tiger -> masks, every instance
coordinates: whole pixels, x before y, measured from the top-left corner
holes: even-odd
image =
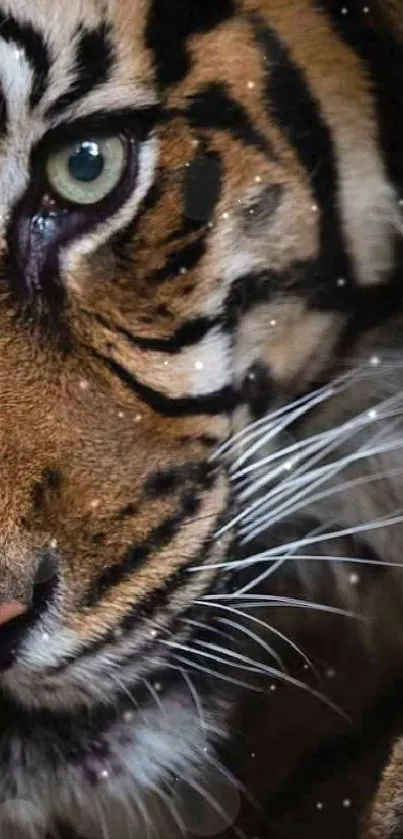
[[[238,791],[220,750],[231,738],[236,710],[251,682],[263,690],[268,677],[282,676],[273,638],[266,642],[264,612],[250,612],[257,598],[274,603],[269,570],[295,556],[303,587],[311,575],[308,555],[334,554],[334,587],[345,585],[336,558],[400,564],[402,335],[403,69],[403,8],[400,0],[238,0],[0,0],[0,495],[0,832],[8,839],[162,839],[203,832],[185,805],[197,793],[208,800],[221,782],[231,790],[232,818],[223,823],[219,796],[211,810],[209,836],[234,822]],[[267,663],[252,660],[248,652],[257,639]],[[293,572],[284,569],[281,585],[291,592]]]

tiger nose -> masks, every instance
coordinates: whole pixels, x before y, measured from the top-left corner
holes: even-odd
[[[0,605],[0,626],[1,626],[18,617],[27,612],[28,606],[22,603],[16,602],[14,603],[8,603]]]

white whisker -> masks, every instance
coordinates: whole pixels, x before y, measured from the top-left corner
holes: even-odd
[[[186,670],[180,669],[179,671],[188,688],[190,694],[194,702],[197,713],[202,731],[205,733],[207,729],[205,717],[201,699],[198,692],[189,675]]]
[[[383,454],[389,451],[395,451],[403,448],[403,439],[399,442],[391,443],[378,449],[373,449],[368,452],[358,450],[353,454],[319,468],[310,475],[304,477],[304,486],[289,499],[276,507],[271,508],[269,512],[253,519],[250,523],[243,526],[241,533],[244,541],[249,541],[268,528],[271,524],[276,523],[316,502],[333,496],[355,484],[353,478],[350,485],[348,481],[343,486],[338,486],[310,495],[313,490],[321,486],[350,465],[373,456],[374,452]],[[373,480],[372,476],[366,476],[369,483]],[[297,503],[305,499],[303,504]],[[358,482],[365,479],[355,479]],[[313,479],[308,482],[309,478]]]
[[[356,613],[337,607],[330,606],[325,604],[319,604],[299,599],[266,594],[254,594],[250,595],[246,598],[242,592],[219,595],[207,595],[201,600],[196,602],[197,605],[208,606],[215,602],[224,601],[225,603],[238,600],[242,602],[242,608],[251,608],[256,605],[268,607],[276,607],[299,608],[351,618],[365,622],[367,618]]]
[[[213,461],[217,459],[225,452],[229,449],[238,447],[238,445],[245,445],[251,437],[261,433],[261,429],[266,425],[271,425],[272,421],[310,401],[315,394],[326,392],[330,396],[334,394],[333,386],[328,384],[317,390],[306,394],[292,402],[282,406],[276,410],[250,424],[233,435],[218,448],[217,448],[212,457]]]
[[[319,700],[329,707],[339,715],[350,723],[350,718],[336,705],[327,697],[321,692],[304,683],[288,674],[265,665],[254,671],[259,675],[268,675],[288,685],[295,687],[308,693],[315,698]],[[229,662],[224,658],[210,654],[198,651],[197,655],[202,655],[227,666],[231,666],[231,662]],[[241,669],[251,669],[240,663],[233,666]],[[185,659],[185,663],[191,666],[196,663]],[[187,652],[194,653],[193,648],[188,648]],[[181,660],[182,656],[176,656],[177,660]],[[217,678],[221,674],[213,673]]]
[[[255,633],[246,627],[233,621],[227,621],[227,625],[231,625],[239,632],[254,641],[259,646],[272,658],[276,661],[278,667],[281,671],[285,671],[285,668],[280,656],[265,642]],[[200,642],[196,640],[195,643],[206,643],[204,642]]]
[[[316,675],[318,675],[308,656],[299,648],[297,644],[277,629],[271,626],[265,622],[255,617],[234,608],[226,606],[223,604],[209,604],[210,606],[214,605],[215,607],[229,612],[237,616],[245,618],[249,621],[254,623],[279,638],[296,652]],[[232,625],[237,626],[236,622],[227,618],[218,618],[218,621],[232,626]]]

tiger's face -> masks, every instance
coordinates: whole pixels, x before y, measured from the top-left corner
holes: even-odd
[[[367,67],[348,42],[336,33],[326,4],[256,0],[179,3],[164,0],[38,1],[0,2],[0,436],[0,622],[0,710],[0,755],[10,775],[0,788],[0,799],[39,797],[48,830],[67,818],[65,794],[59,788],[60,772],[79,810],[105,778],[116,823],[117,792],[109,773],[113,765],[128,799],[202,759],[204,737],[194,699],[183,675],[204,596],[229,590],[232,574],[219,568],[234,552],[234,532],[215,538],[234,512],[227,466],[213,456],[235,428],[295,399],[329,378],[332,359],[355,328],[357,336],[395,306],[398,269],[398,186],[393,158],[385,162],[375,100]],[[211,732],[225,713],[215,686],[208,690]],[[160,712],[151,686],[165,678],[169,718]],[[50,804],[37,790],[51,783]],[[102,748],[94,749],[94,725]],[[151,702],[149,722],[141,715]],[[174,727],[183,731],[179,748]]]

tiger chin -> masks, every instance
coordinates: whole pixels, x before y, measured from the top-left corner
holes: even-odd
[[[348,16],[326,0],[181,0],[69,0],[3,0],[0,7],[0,830],[7,839],[116,839],[175,836],[193,827],[186,819],[186,800],[196,792],[206,800],[221,782],[232,787],[232,820],[237,815],[237,786],[218,751],[230,736],[233,710],[248,685],[278,671],[274,651],[269,670],[247,657],[251,632],[247,611],[250,594],[270,594],[270,579],[249,557],[247,545],[263,544],[266,558],[317,550],[399,562],[398,528],[387,528],[401,497],[399,478],[400,393],[402,388],[402,221],[399,203],[403,188],[403,99],[400,85],[403,21],[397,2],[350,3]],[[336,491],[341,469],[349,484],[341,499]]]

